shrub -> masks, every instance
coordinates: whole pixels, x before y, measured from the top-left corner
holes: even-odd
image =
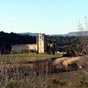
[[[49,78],[46,85],[47,87],[48,88],[57,88],[59,81],[54,77],[50,78]]]
[[[66,86],[67,82],[67,80],[60,80],[59,83],[60,86]]]
[[[50,78],[49,77],[47,84],[47,88],[58,88],[58,86],[63,86],[64,88],[67,84],[67,80],[60,80],[54,77]]]
[[[6,82],[6,87],[4,88],[20,88],[20,84],[19,81],[9,80],[11,81]]]
[[[77,82],[74,83],[76,83],[75,86],[77,88],[88,88],[88,82],[87,78],[83,75],[81,75],[77,77]]]

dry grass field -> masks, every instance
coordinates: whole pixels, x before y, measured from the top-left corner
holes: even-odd
[[[16,63],[21,62],[34,61],[34,60],[45,59],[56,58],[60,57],[60,54],[54,54],[56,55],[50,54],[43,54],[29,53],[26,53],[22,54],[14,54],[4,55],[0,55],[0,62],[7,62],[5,63],[13,62],[18,62]]]
[[[61,56],[57,54],[58,55],[41,54],[14,54],[12,55],[1,55],[0,58],[0,88],[88,88],[88,68],[84,68],[70,71],[58,72],[60,71],[56,72],[51,72],[50,74],[49,70],[49,66],[48,61],[50,61],[50,58],[57,58]],[[77,64],[82,64],[86,61],[88,61],[87,58],[84,60],[84,59],[79,63]],[[34,62],[34,61],[36,62],[37,60],[37,64],[35,63],[31,64],[33,63],[24,63],[26,62],[30,62],[30,61]],[[53,69],[52,67],[51,69]]]

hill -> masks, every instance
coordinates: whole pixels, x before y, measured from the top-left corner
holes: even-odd
[[[53,34],[50,36],[70,36],[68,37],[73,36],[77,36],[75,37],[80,36],[88,36],[88,31],[82,31],[80,32],[70,32],[66,34]]]
[[[33,33],[29,32],[25,32],[23,33],[19,33],[22,35],[26,35],[33,36],[37,36],[39,34],[37,33]]]
[[[80,31],[78,32],[70,32],[66,34],[50,34],[50,36],[88,36],[88,31]],[[38,33],[25,32],[23,33],[19,33],[22,35],[23,35],[36,36],[37,36]]]
[[[88,31],[83,31],[81,32],[71,32],[65,35],[68,36],[88,36]]]

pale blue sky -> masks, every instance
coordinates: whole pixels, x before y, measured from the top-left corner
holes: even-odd
[[[88,0],[0,0],[0,31],[11,32],[36,32],[50,34],[62,34],[67,33],[73,31],[77,31],[77,24],[78,22],[83,20],[84,16],[88,16]]]

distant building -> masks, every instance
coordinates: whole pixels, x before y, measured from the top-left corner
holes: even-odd
[[[38,34],[36,41],[37,39],[37,49],[38,53],[44,53],[44,35],[42,34]]]
[[[37,45],[35,44],[22,44],[20,45],[12,45],[12,53],[24,53],[32,51],[36,52],[37,50]]]
[[[36,38],[36,44],[23,44],[19,45],[21,44],[17,45],[12,45],[12,53],[19,53],[33,51],[31,52],[44,53],[45,51],[44,47],[45,48],[44,44],[45,46],[44,34],[39,33],[37,37]]]

